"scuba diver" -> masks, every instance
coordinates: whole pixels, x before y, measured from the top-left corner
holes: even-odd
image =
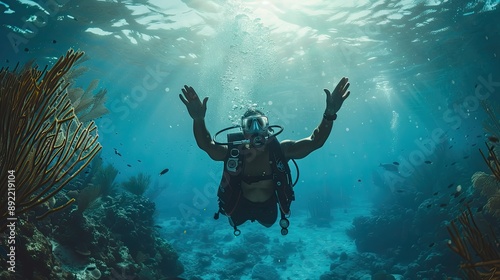
[[[224,161],[224,171],[218,190],[219,209],[213,218],[218,219],[220,213],[227,216],[236,236],[241,233],[237,227],[248,220],[257,221],[266,227],[270,227],[276,222],[279,208],[281,215],[280,224],[281,228],[281,234],[286,235],[288,230],[291,203],[294,199],[293,187],[297,181],[292,182],[288,161],[305,157],[315,150],[323,146],[331,131],[333,122],[337,117],[337,113],[350,94],[348,78],[343,77],[332,92],[326,89],[326,109],[318,126],[309,137],[299,140],[286,140],[278,142],[276,136],[282,132],[283,128],[277,125],[269,125],[268,119],[263,112],[255,109],[250,109],[241,117],[241,125],[227,128],[220,131],[212,138],[207,128],[204,120],[207,108],[208,96],[201,101],[198,95],[192,87],[185,85],[179,97],[186,107],[190,116],[193,120],[193,129],[196,142],[199,148],[206,152],[214,161]],[[227,142],[218,142],[217,135],[236,128],[239,132],[227,134]]]

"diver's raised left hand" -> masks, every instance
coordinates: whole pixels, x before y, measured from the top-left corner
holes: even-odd
[[[347,77],[343,77],[331,93],[328,89],[324,89],[326,96],[326,108],[325,113],[328,115],[333,115],[337,113],[340,109],[344,101],[349,97],[350,93],[348,90],[350,84]]]

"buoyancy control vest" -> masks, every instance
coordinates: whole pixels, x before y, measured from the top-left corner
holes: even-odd
[[[224,166],[223,175],[218,190],[218,197],[219,209],[213,218],[217,219],[220,213],[230,218],[238,205],[242,195],[241,183],[243,178],[243,173],[246,157],[250,155],[250,150],[246,148],[244,144],[232,144],[244,138],[242,133],[235,133],[228,136],[228,152],[224,161]],[[280,144],[276,137],[273,137],[268,140],[269,156],[272,172],[272,178],[275,188],[275,194],[277,198],[281,216],[280,223],[282,235],[287,235],[289,223],[288,218],[291,213],[290,208],[292,201],[295,200],[290,169],[288,163],[281,149]],[[234,225],[234,234],[238,236],[241,232]]]

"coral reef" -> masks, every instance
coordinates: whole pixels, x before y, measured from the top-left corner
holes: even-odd
[[[391,170],[379,168],[373,175],[374,182],[378,189],[371,215],[358,217],[353,220],[352,228],[347,231],[349,237],[353,239],[359,252],[364,253],[373,253],[378,257],[396,260],[389,267],[381,267],[380,271],[386,271],[400,274],[409,279],[444,279],[448,276],[456,274],[456,264],[459,258],[443,248],[448,237],[445,225],[452,219],[461,212],[464,206],[469,205],[478,211],[482,211],[485,201],[472,186],[467,186],[470,176],[466,171],[465,166],[454,153],[450,151],[451,144],[446,141],[440,144],[436,144],[434,153],[422,160],[422,164],[417,165],[393,164]],[[372,276],[376,270],[371,270]]]
[[[500,241],[496,236],[493,228],[490,226],[490,234],[484,234],[485,231],[480,229],[479,224],[475,219],[470,208],[468,208],[456,219],[459,221],[452,221],[447,228],[450,235],[451,239],[448,243],[449,248],[460,256],[464,261],[459,265],[467,279],[500,279],[500,249],[499,247]]]
[[[399,206],[394,206],[382,212],[375,212],[373,216],[369,217],[356,217],[353,221],[353,227],[347,231],[348,236],[355,240],[356,247],[361,252],[370,252],[382,255],[397,257],[402,260],[410,260],[418,257],[418,252],[410,249],[414,246],[414,240],[418,239],[418,232],[416,232],[414,224],[415,216],[415,211],[405,209]]]
[[[68,279],[74,279],[74,275],[67,271],[63,270],[60,264],[52,253],[53,249],[52,248],[51,240],[41,232],[37,228],[34,224],[26,220],[19,220],[19,230],[16,235],[16,237],[18,244],[26,244],[26,246],[18,246],[19,251],[16,254],[17,258],[16,272],[13,273],[4,269],[2,273],[0,273],[0,279],[37,279],[44,280],[59,279],[63,280]],[[4,265],[3,260],[1,265]]]
[[[500,181],[497,180],[495,176],[487,174],[483,172],[476,172],[472,177],[472,183],[475,189],[482,195],[487,198],[487,202],[484,207],[486,211],[487,211],[495,217],[500,219]]]
[[[17,237],[25,244],[31,244],[25,249],[31,252],[19,252],[28,259],[19,260],[15,274],[9,273],[17,279],[72,279],[76,276],[80,279],[93,279],[89,275],[101,275],[99,279],[160,279],[179,276],[184,270],[173,247],[158,235],[153,219],[155,204],[143,197],[138,197],[126,192],[112,196],[102,198],[100,207],[89,208],[80,216],[73,213],[77,210],[56,212],[47,219],[34,223],[21,219],[22,227]]]
[[[99,168],[93,180],[96,185],[100,186],[101,194],[101,195],[105,196],[111,194],[115,188],[113,183],[118,173],[118,171],[113,165],[109,164],[103,168]]]
[[[82,215],[85,210],[101,195],[101,188],[98,186],[90,185],[81,190],[80,193],[77,195],[76,200],[78,208],[75,212],[81,215]]]
[[[499,152],[498,151],[497,146],[494,142],[491,146],[486,143],[486,145],[488,152],[487,157],[480,149],[480,153],[483,159],[494,176],[495,176],[496,180],[500,181],[500,156],[496,154]],[[493,138],[496,139],[498,138]]]
[[[385,272],[386,271],[390,271],[392,264],[390,261],[386,261],[381,258],[377,257],[377,255],[372,253],[356,253],[348,257],[351,261],[347,261],[338,257],[334,257],[330,266],[330,271],[324,273],[320,276],[320,280],[352,279],[384,279],[379,277],[388,277],[386,279],[395,279],[390,277],[393,275]],[[392,269],[391,273],[397,273],[397,269]]]
[[[421,277],[415,279],[442,279],[448,275],[454,275],[456,271],[456,264],[459,259],[449,252],[443,252],[442,248],[448,235],[443,225],[459,213],[465,203],[476,205],[481,205],[482,201],[478,194],[474,194],[471,187],[457,192],[452,190],[450,194],[443,192],[439,192],[424,200],[414,196],[414,200],[421,201],[417,209],[410,209],[399,203],[374,209],[371,216],[361,216],[354,219],[352,228],[346,232],[353,239],[359,252],[364,253],[372,253],[382,258],[388,259],[392,258],[398,260],[393,265],[379,269],[401,274],[411,279],[416,276]],[[406,267],[398,270],[398,266]]]
[[[18,72],[17,67],[12,72],[2,68],[0,72],[0,118],[2,122],[0,134],[0,173],[11,175],[9,181],[7,175],[0,178],[0,201],[2,205],[7,205],[8,189],[15,190],[16,207],[15,212],[17,216],[35,207],[48,201],[85,168],[100,150],[101,146],[97,140],[97,128],[93,121],[85,125],[81,122],[75,114],[66,90],[70,84],[64,79],[64,74],[70,71],[76,61],[82,56],[84,52],[69,50],[66,55],[61,57],[50,70],[26,67]],[[7,216],[11,214],[4,208],[0,213],[2,220],[0,231],[4,230]],[[65,204],[58,208],[51,209],[40,217],[53,212],[59,210],[70,204],[74,200],[70,200]]]
[[[500,128],[500,122],[495,111],[492,106],[484,101],[481,103],[489,118],[483,123],[484,129],[491,135],[487,138],[490,144],[486,143],[487,151],[486,155],[481,149],[479,151],[484,161],[490,170],[492,175],[482,172],[478,172],[474,173],[471,179],[474,190],[486,199],[484,206],[485,211],[492,215],[496,220],[490,221],[486,221],[489,217],[484,214],[482,224],[489,225],[489,234],[485,234],[483,229],[481,229],[472,212],[471,208],[467,204],[467,209],[460,214],[456,220],[451,222],[447,229],[451,238],[448,245],[451,250],[461,257],[463,261],[460,265],[462,272],[467,279],[500,279],[500,252],[499,247],[500,242],[495,235],[495,228],[491,227],[492,224],[497,224],[500,217],[500,158],[498,154],[498,147]],[[483,209],[482,205],[479,209]]]
[[[480,191],[483,196],[487,197],[488,201],[485,207],[487,211],[500,220],[500,156],[499,152],[500,122],[498,115],[492,106],[488,103],[483,101],[481,104],[488,116],[488,118],[483,124],[485,131],[491,135],[488,138],[489,144],[485,142],[487,149],[486,156],[481,149],[479,151],[484,161],[492,173],[492,177],[484,173],[476,173],[472,178],[474,187]]]
[[[128,181],[122,183],[123,188],[129,192],[139,196],[142,196],[148,188],[149,186],[151,177],[142,173],[139,173],[139,174],[135,176],[129,177]]]

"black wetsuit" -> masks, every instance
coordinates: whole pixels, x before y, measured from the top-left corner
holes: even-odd
[[[242,224],[248,220],[252,221],[257,221],[261,224],[267,227],[270,227],[276,222],[278,214],[277,207],[277,201],[276,194],[273,193],[271,197],[267,201],[263,202],[252,202],[250,201],[242,195],[240,199],[239,203],[237,207],[232,214],[230,220],[232,226],[238,226]]]

